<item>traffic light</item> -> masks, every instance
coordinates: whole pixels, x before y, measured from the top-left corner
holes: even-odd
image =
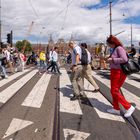
[[[11,44],[11,34],[9,32],[7,35],[7,43]]]
[[[12,47],[12,30],[10,34],[9,32],[7,35],[7,42],[9,45],[10,43]]]

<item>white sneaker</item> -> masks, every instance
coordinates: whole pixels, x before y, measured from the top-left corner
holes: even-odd
[[[120,110],[117,110],[113,108],[112,109],[108,109],[107,112],[113,114],[120,115]]]
[[[134,108],[131,104],[131,106],[126,112],[124,115],[125,118],[126,116],[126,118],[131,116],[135,109],[135,106]]]
[[[8,75],[6,75],[5,78],[8,79]]]

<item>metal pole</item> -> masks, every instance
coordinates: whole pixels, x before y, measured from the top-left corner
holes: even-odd
[[[115,36],[116,36],[126,31],[124,30],[114,35]]]
[[[11,48],[13,45],[13,32],[12,29],[10,35],[11,33]]]
[[[1,36],[1,0],[0,1],[0,47],[2,47],[1,44],[2,41]]]
[[[131,25],[131,49],[133,45],[133,35],[132,26],[132,22]]]
[[[110,8],[110,35],[112,35],[112,1],[109,2]]]
[[[110,26],[110,35],[112,35],[112,1],[110,1],[109,3],[110,11],[110,15],[109,13],[110,17],[110,22],[109,20]],[[107,52],[107,47],[106,45],[105,52],[105,56]]]

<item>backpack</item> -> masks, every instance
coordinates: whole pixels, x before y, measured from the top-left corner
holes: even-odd
[[[26,57],[23,53],[21,56],[23,61],[26,61]]]
[[[136,49],[134,48],[133,47],[131,51],[133,56],[136,54]]]
[[[81,64],[84,65],[88,65],[88,54],[85,48],[81,48]]]
[[[81,59],[80,60],[82,65],[88,65],[88,54],[85,48],[81,48]],[[73,51],[76,56],[76,50],[74,49]]]
[[[25,62],[26,60],[26,56],[24,54],[23,59]]]
[[[41,52],[40,55],[40,60],[45,61],[46,60],[46,56],[45,53]]]

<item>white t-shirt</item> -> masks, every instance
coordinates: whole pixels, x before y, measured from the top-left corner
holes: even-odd
[[[76,57],[78,53],[81,59],[81,49],[78,45],[74,47],[72,54],[72,65],[75,65],[76,63]],[[80,61],[79,63],[81,63]]]
[[[91,56],[90,52],[86,49],[88,56],[88,64],[91,63]]]
[[[6,60],[9,61],[10,61],[10,52],[7,50],[5,50],[4,53],[6,57]]]
[[[50,51],[49,54],[49,61],[52,61],[52,51]]]
[[[58,56],[57,52],[53,51],[51,55],[51,57],[52,61],[53,61],[57,62],[58,60]]]

